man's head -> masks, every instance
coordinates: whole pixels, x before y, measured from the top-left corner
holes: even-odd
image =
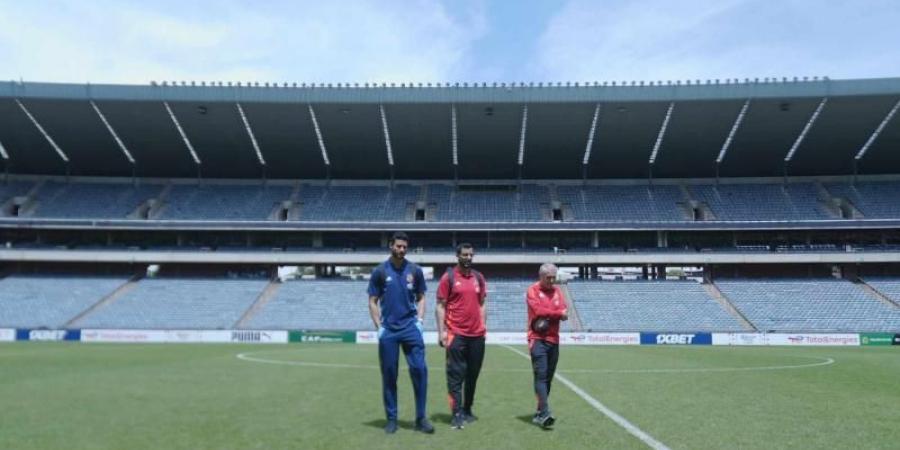
[[[557,274],[558,270],[557,266],[551,263],[545,263],[540,266],[539,273],[539,280],[541,287],[545,289],[549,289],[553,286],[556,281]]]
[[[474,247],[469,243],[460,243],[456,249],[456,254],[459,266],[463,268],[468,269],[471,267],[474,256]]]
[[[408,235],[405,232],[399,231],[393,234],[390,241],[390,248],[392,257],[398,260],[404,259],[406,254],[409,241]]]

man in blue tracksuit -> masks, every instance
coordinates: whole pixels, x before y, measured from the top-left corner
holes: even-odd
[[[387,421],[384,430],[390,435],[397,431],[397,386],[399,351],[401,347],[406,357],[413,385],[416,407],[415,430],[428,434],[434,433],[434,428],[426,417],[427,385],[427,370],[422,326],[425,313],[425,297],[426,285],[423,273],[419,266],[405,259],[409,238],[404,232],[393,233],[390,243],[391,257],[373,270],[368,288],[370,314],[378,333],[379,356],[383,388],[383,400]]]

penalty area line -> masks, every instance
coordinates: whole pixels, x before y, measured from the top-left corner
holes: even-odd
[[[667,446],[639,428],[586,392],[567,378],[557,372],[554,377],[561,382],[595,409],[610,419],[618,425],[650,447],[656,450],[671,450]],[[531,359],[529,355],[513,347],[506,345],[502,345],[507,349],[529,360]]]

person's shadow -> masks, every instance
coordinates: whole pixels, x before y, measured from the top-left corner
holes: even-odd
[[[544,431],[552,431],[552,428],[543,428],[533,424],[532,420],[534,416],[532,415],[521,415],[516,417],[519,420],[530,425],[536,426],[538,428]]]
[[[450,424],[452,419],[452,415],[447,413],[436,413],[431,415],[431,421],[434,423],[439,423]]]
[[[387,419],[377,419],[362,423],[364,425],[375,428],[383,429],[387,423]],[[398,429],[406,429],[410,430],[414,429],[414,422],[407,420],[398,420]]]

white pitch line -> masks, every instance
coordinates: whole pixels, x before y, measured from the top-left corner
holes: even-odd
[[[789,365],[735,367],[691,368],[626,369],[566,369],[566,373],[593,374],[650,374],[673,373],[710,373],[756,371],[769,371],[799,369],[818,367],[829,365],[835,362],[834,358],[818,357],[795,356],[793,357],[815,359],[819,362],[805,364]],[[265,351],[261,352],[246,352],[235,355],[242,360],[277,365],[285,365],[303,367],[343,368],[366,369],[378,370],[379,366],[371,365],[358,365],[339,363],[330,363],[310,361],[297,361],[274,359],[268,359],[252,356],[272,351]],[[502,368],[483,368],[481,372],[527,373],[531,373],[532,369]],[[0,353],[0,357],[8,355]]]
[[[302,361],[271,360],[249,356],[249,353],[239,353],[236,358],[246,361],[280,365],[303,366],[318,367],[341,368],[368,369],[379,369],[379,367],[370,365],[340,364],[341,363],[322,363]]]
[[[650,447],[656,450],[669,450],[669,447],[654,438],[630,422],[626,419],[610,409],[562,375],[557,372],[554,377],[564,384],[576,394],[597,410],[609,418],[632,435],[636,437]],[[519,350],[507,345],[502,345],[507,349],[529,360],[530,356]]]

